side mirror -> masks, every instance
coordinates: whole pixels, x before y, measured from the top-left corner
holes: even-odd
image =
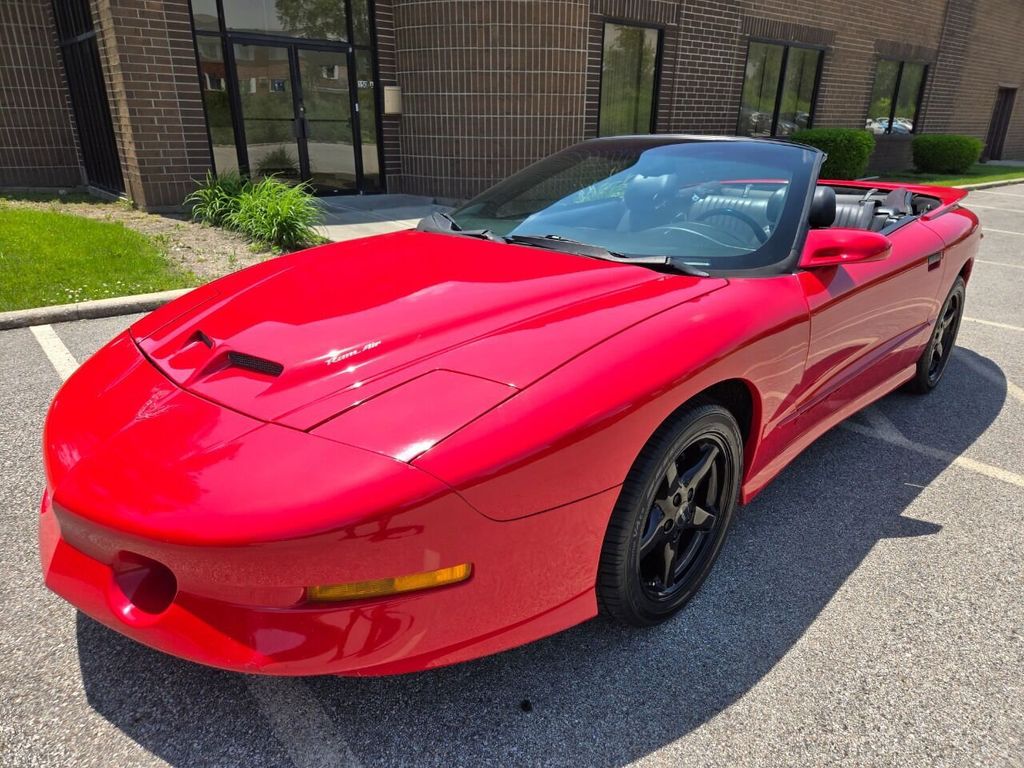
[[[829,228],[827,229],[812,229],[808,231],[799,264],[799,268],[810,269],[854,263],[883,260],[889,256],[892,246],[889,239],[879,233],[857,229]]]

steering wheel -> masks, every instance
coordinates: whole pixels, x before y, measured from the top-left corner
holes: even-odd
[[[741,221],[749,227],[754,234],[759,243],[763,244],[767,241],[768,237],[763,228],[749,215],[733,208],[727,207],[711,209],[705,211],[690,221],[697,222],[702,222],[711,217],[720,215],[731,216]]]

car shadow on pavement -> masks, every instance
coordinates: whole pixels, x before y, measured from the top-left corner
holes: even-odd
[[[904,511],[949,462],[839,426],[815,443],[750,505],[740,510],[720,560],[701,592],[675,620],[648,630],[624,629],[600,618],[542,641],[489,658],[434,671],[392,678],[312,678],[301,682],[272,680],[268,685],[299,685],[329,728],[322,734],[309,727],[282,734],[279,717],[266,718],[266,705],[243,676],[210,670],[151,651],[79,615],[78,640],[82,677],[90,706],[138,743],[173,765],[254,764],[319,764],[317,755],[328,745],[366,765],[535,764],[617,766],[646,755],[697,728],[743,696],[789,652],[876,544],[883,540],[936,535],[942,526],[905,516]],[[953,358],[942,386],[925,398],[895,392],[874,407],[893,422],[942,424],[931,445],[953,455],[961,455],[996,418],[1006,398],[1006,382],[995,363],[961,347]],[[871,422],[859,415],[852,422],[867,428]],[[987,378],[976,375],[979,365],[991,371]]]

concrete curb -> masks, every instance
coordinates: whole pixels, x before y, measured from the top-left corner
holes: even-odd
[[[41,307],[0,313],[0,330],[4,330],[53,323],[107,317],[151,311],[188,292],[193,289],[178,289],[137,295],[87,301],[70,304]]]
[[[997,187],[1006,186],[1017,184],[1024,184],[1024,177],[1017,177],[1019,178],[1000,180],[975,184],[959,185],[953,188],[968,190],[980,190]]]

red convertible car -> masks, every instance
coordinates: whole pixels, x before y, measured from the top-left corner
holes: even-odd
[[[46,487],[39,521],[42,565],[47,585],[92,618],[151,647],[216,667],[260,673],[374,675],[420,670],[491,654],[556,632],[602,613],[629,624],[648,625],[668,619],[690,599],[713,567],[737,504],[748,501],[821,433],[900,385],[925,394],[939,383],[954,346],[980,230],[959,189],[818,180],[824,155],[816,149],[775,141],[649,135],[586,141],[540,161],[448,214],[435,214],[413,230],[311,249],[263,263],[199,288],[138,321],[83,365],[58,392],[45,426]]]

